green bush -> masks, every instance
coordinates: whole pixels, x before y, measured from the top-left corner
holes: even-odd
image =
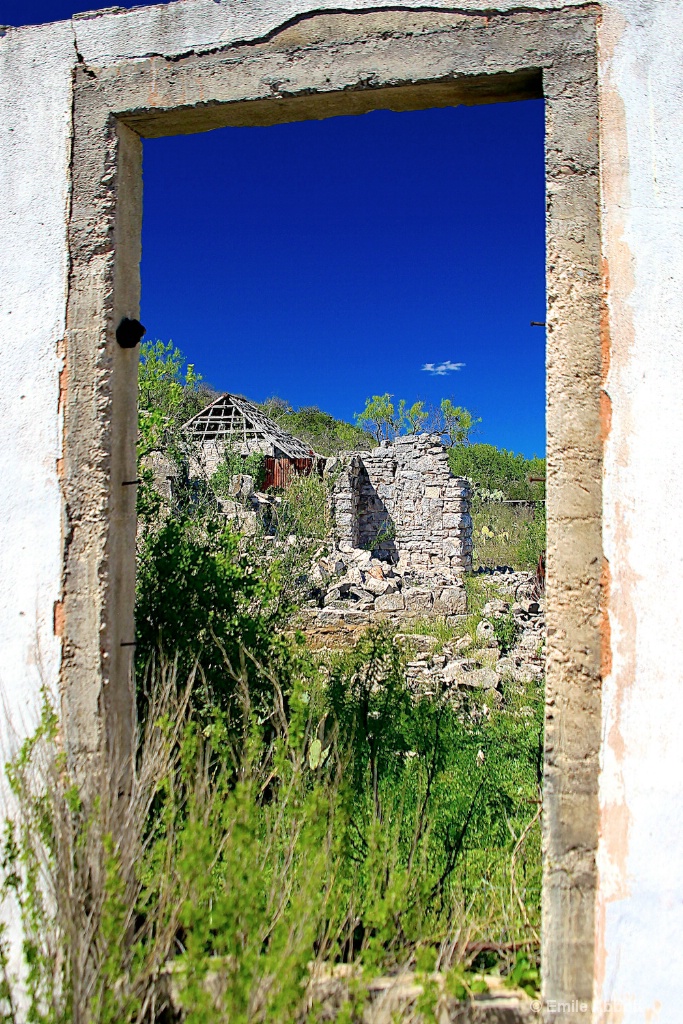
[[[537,566],[540,556],[546,551],[546,505],[539,503],[535,509],[533,517],[524,524],[524,531],[519,542],[517,557],[521,567],[532,569]]]
[[[221,461],[211,479],[211,486],[218,497],[230,497],[230,490],[232,478],[237,475],[243,474],[252,476],[256,490],[262,490],[266,476],[265,454],[258,452],[253,452],[247,455],[243,455],[230,449],[226,449]]]
[[[293,476],[286,488],[277,515],[277,528],[279,533],[284,536],[292,534],[299,538],[324,541],[330,536],[332,525],[329,483],[314,473],[305,476]]]
[[[506,655],[514,647],[520,632],[520,628],[513,615],[509,614],[493,619],[493,623],[494,634],[500,646],[501,654]]]
[[[286,401],[272,396],[261,407],[265,413],[287,431],[308,444],[320,455],[330,457],[349,450],[366,450],[373,446],[374,442],[364,430],[345,421],[336,418],[314,406],[302,407],[295,411]]]
[[[247,553],[240,550],[239,537],[223,519],[207,517],[197,520],[177,514],[144,531],[139,543],[136,585],[136,663],[139,680],[144,680],[149,661],[164,651],[176,659],[181,677],[186,677],[197,668],[197,701],[206,706],[232,707],[235,696],[235,680],[226,669],[227,664],[237,673],[244,662],[244,650],[249,652],[248,673],[254,680],[253,658],[277,665],[283,647],[276,630],[285,620],[290,608],[283,602],[278,563],[273,561],[268,574],[256,571]],[[259,696],[264,700],[270,695],[269,691]]]
[[[140,359],[138,375],[139,446],[139,456],[144,457],[159,451],[177,460],[183,457],[184,444],[180,432],[181,425],[198,412],[214,398],[215,394],[195,371],[192,364],[187,365],[181,351],[170,342],[156,341],[143,342],[140,347]]]
[[[482,496],[486,497],[492,492],[499,491],[504,499],[511,500],[536,501],[545,498],[545,459],[537,458],[528,459],[521,455],[516,455],[509,451],[486,444],[473,444],[471,445],[457,445],[449,449],[448,454],[450,470],[457,476],[464,476],[471,480],[476,491],[484,492]],[[540,477],[544,479],[540,482],[530,483],[528,477]]]

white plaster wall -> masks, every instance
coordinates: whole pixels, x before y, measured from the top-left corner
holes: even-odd
[[[605,485],[605,550],[611,578],[612,671],[604,685],[600,868],[596,997],[605,1020],[677,1022],[683,1020],[683,627],[683,5],[678,0],[620,0],[608,6],[601,34],[601,83],[604,232],[609,278],[609,326],[612,350],[607,390],[611,400],[612,423],[606,446]]]
[[[69,23],[10,31],[0,39],[0,694],[17,729],[34,724],[39,684],[55,685],[61,652],[53,630],[54,603],[61,597],[61,511],[57,464],[60,453],[60,426],[58,416],[59,366],[57,347],[64,335],[67,263],[66,222],[68,209],[71,106],[71,69],[75,60],[73,33]]]

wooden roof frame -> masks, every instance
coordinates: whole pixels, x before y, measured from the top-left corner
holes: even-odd
[[[182,431],[193,440],[202,443],[231,438],[240,443],[247,444],[253,440],[264,440],[273,445],[274,450],[279,449],[285,456],[293,459],[313,457],[315,453],[309,445],[285,431],[274,421],[268,417],[252,402],[240,396],[224,393],[185,423],[182,427]]]

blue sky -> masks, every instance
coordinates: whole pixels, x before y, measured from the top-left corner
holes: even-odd
[[[529,321],[545,319],[543,135],[543,101],[402,113],[379,111],[362,116],[260,128],[230,128],[199,135],[145,141],[142,318],[150,338],[172,339],[213,385],[261,400],[276,393],[296,406],[314,404],[348,420],[361,410],[368,395],[382,393],[437,404],[444,396],[468,407],[483,419],[475,438],[531,455],[544,453],[544,332]],[[61,0],[34,2],[2,0],[1,20],[14,24],[60,18],[88,7]]]

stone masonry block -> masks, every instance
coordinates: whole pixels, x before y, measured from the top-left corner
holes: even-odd
[[[466,593],[463,587],[447,587],[439,591],[437,596],[434,601],[433,611],[445,615],[465,615],[467,611],[467,604]]]
[[[431,591],[425,588],[414,587],[405,591],[405,599],[406,609],[410,611],[428,611],[432,608],[433,600],[433,595]]]
[[[393,594],[386,594],[378,596],[375,601],[375,610],[382,612],[393,612],[405,610],[405,601],[403,595],[399,593]]]

